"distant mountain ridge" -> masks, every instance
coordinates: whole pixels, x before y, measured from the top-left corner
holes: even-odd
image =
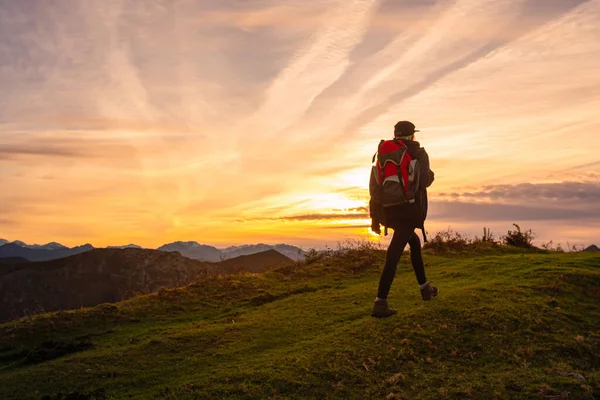
[[[126,249],[93,249],[86,252],[55,260],[40,262],[17,262],[7,266],[6,270],[0,269],[0,322],[40,312],[93,306],[101,303],[121,301],[138,295],[155,292],[162,288],[179,287],[196,281],[216,271],[216,266],[186,258],[177,253],[171,253],[154,250],[128,248]]]
[[[217,262],[221,260],[221,251],[215,247],[207,245],[202,245],[193,241],[184,242],[180,241],[162,245],[157,250],[169,252],[175,251],[186,257],[202,261]]]
[[[269,245],[267,244],[260,243],[253,245],[232,246],[222,250],[225,259],[226,259],[263,252],[270,250],[274,250],[293,260],[298,260],[303,259],[306,252],[295,246],[284,244]]]
[[[184,256],[202,261],[212,262],[216,262],[242,256],[265,252],[270,250],[274,250],[287,257],[293,260],[299,260],[303,259],[306,252],[300,248],[295,246],[284,244],[269,245],[261,243],[257,244],[236,246],[231,246],[223,249],[219,249],[213,246],[203,245],[193,241],[186,242],[175,242],[161,246],[156,250],[167,251],[177,251]]]
[[[0,239],[0,246],[7,244],[14,244],[20,247],[25,248],[31,249],[52,250],[57,250],[68,249],[68,247],[56,242],[52,242],[42,245],[37,244],[29,245],[22,241],[18,240],[11,242],[4,239]]]
[[[292,245],[282,244],[271,245],[262,243],[227,247],[221,249],[208,245],[204,245],[194,241],[178,241],[160,246],[155,250],[170,252],[176,251],[188,258],[206,262],[216,262],[242,256],[274,250],[293,260],[302,260],[306,252],[300,248]],[[18,240],[11,242],[0,238],[0,258],[22,257],[30,261],[46,261],[61,258],[91,250],[96,248],[90,244],[70,248],[56,242],[51,242],[43,245],[35,244],[30,245]],[[133,243],[121,246],[109,246],[105,247],[122,249],[129,248],[144,249],[140,246]]]
[[[76,254],[82,253],[93,249],[93,245],[87,244],[73,248],[61,247],[63,248],[58,247],[54,249],[50,248],[41,247],[23,247],[13,242],[0,246],[0,258],[7,258],[20,257],[30,261],[45,261],[67,257]]]

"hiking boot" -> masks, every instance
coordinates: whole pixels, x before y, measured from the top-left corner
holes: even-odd
[[[374,305],[371,316],[379,318],[385,318],[393,315],[397,313],[397,311],[392,309],[388,308],[388,305],[387,300],[376,300],[374,304]]]
[[[432,286],[429,282],[426,282],[422,288],[420,289],[422,297],[423,300],[427,301],[431,300],[438,295],[439,291],[438,291],[437,287]]]

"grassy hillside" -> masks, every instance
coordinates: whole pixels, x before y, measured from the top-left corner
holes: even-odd
[[[233,399],[274,398],[439,399],[443,398],[578,399],[600,398],[600,256],[593,254],[497,254],[445,257],[426,254],[428,278],[440,288],[440,296],[432,302],[421,302],[412,270],[404,257],[390,295],[390,304],[400,312],[387,320],[369,317],[384,253],[370,250],[356,250],[304,264],[282,268],[259,275],[228,276],[111,305],[26,319],[0,326],[0,399],[106,398],[111,399]]]
[[[162,288],[174,288],[194,282],[216,272],[216,266],[186,258],[175,252],[164,252],[155,250],[132,248],[106,248],[93,250],[59,259],[0,266],[0,322],[4,322],[43,311],[52,311],[94,306],[106,302],[116,302],[134,297],[139,294],[153,293]]]

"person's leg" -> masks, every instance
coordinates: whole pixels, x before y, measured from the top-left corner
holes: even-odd
[[[424,285],[427,281],[425,273],[424,264],[422,256],[421,247],[421,243],[417,234],[414,230],[408,242],[410,248],[410,252],[411,262],[419,285]]]
[[[423,261],[420,240],[415,231],[410,238],[409,242],[411,257],[411,261],[420,289],[423,300],[430,300],[437,296],[439,292],[437,288],[431,285],[427,280],[425,274],[424,263]]]
[[[402,224],[394,228],[394,233],[386,254],[386,260],[379,283],[378,292],[371,315],[375,317],[383,318],[393,316],[397,311],[389,308],[387,302],[387,297],[392,283],[394,279],[398,263],[409,239],[415,229],[409,224]]]
[[[414,232],[414,228],[409,224],[401,224],[394,229],[394,233],[386,254],[386,260],[380,279],[377,295],[378,299],[387,299],[388,294],[395,276],[398,263],[409,239]]]

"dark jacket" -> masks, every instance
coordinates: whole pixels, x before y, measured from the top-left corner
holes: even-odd
[[[419,188],[416,194],[416,201],[411,204],[404,204],[385,207],[384,211],[385,215],[385,225],[393,228],[397,224],[407,220],[414,222],[418,228],[422,228],[427,215],[428,208],[427,189],[434,180],[434,174],[430,167],[429,157],[425,149],[421,147],[419,141],[401,140],[406,144],[408,151],[412,158],[418,160],[421,169],[420,173]],[[370,203],[370,217],[376,221],[382,219],[377,214],[376,207],[373,206],[373,197]],[[371,186],[376,183],[371,180]]]

